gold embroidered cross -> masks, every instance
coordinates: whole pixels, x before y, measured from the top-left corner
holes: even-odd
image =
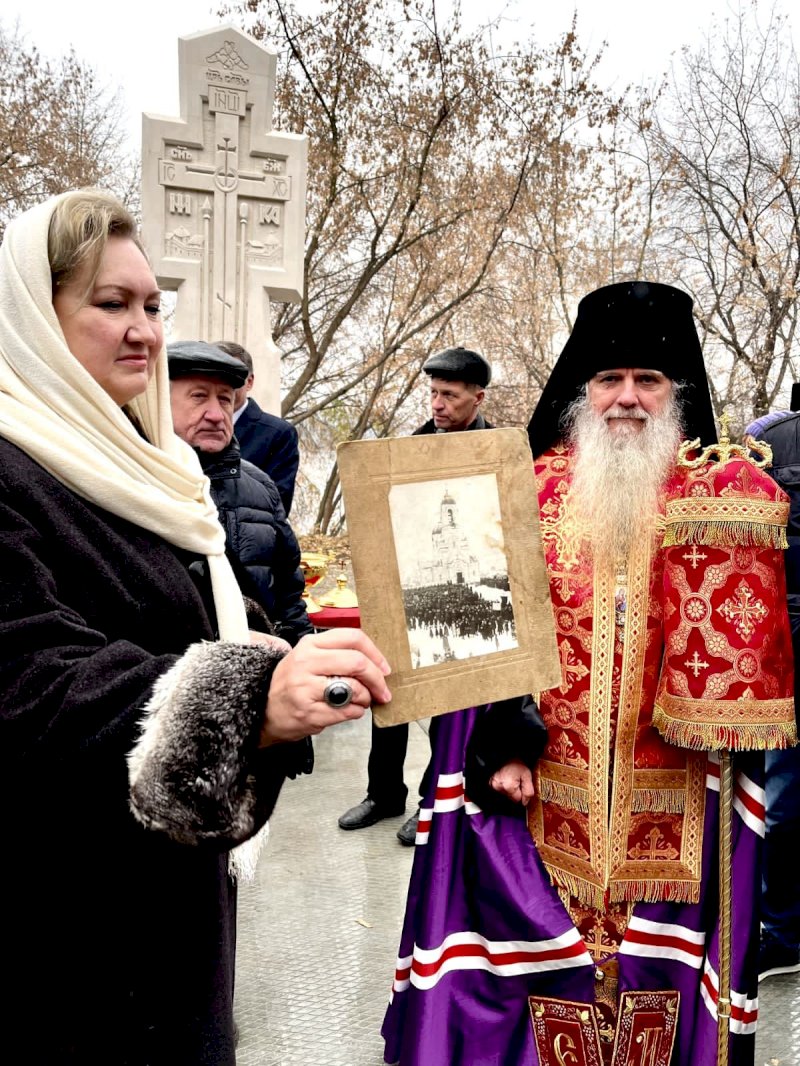
[[[697,545],[693,545],[691,552],[685,553],[682,558],[691,562],[692,567],[695,571],[700,560],[704,560],[707,558],[707,554],[698,551]]]
[[[657,827],[653,827],[646,835],[646,843],[639,844],[629,850],[629,857],[636,859],[647,859],[653,861],[661,859],[676,859],[680,853],[667,843],[662,833]]]
[[[552,750],[557,761],[561,761],[567,765],[574,766],[585,769],[588,767],[588,763],[575,749],[571,740],[566,732],[562,731],[558,737],[550,743]]]
[[[741,497],[751,499],[756,498],[769,499],[769,494],[757,481],[754,477],[750,467],[743,467],[737,474],[733,481],[719,492],[719,496],[727,498]]]
[[[554,583],[557,588],[559,597],[564,604],[571,598],[573,593],[572,582],[573,579],[567,574],[560,573],[552,575]]]
[[[564,639],[559,646],[562,677],[562,685],[558,688],[563,694],[568,691],[573,682],[581,679],[587,675],[589,671],[587,667],[576,658],[569,641]]]
[[[576,842],[576,836],[568,823],[563,821],[553,836],[547,838],[547,842],[557,847],[561,850],[582,858],[588,858],[588,853],[584,847]]]
[[[743,578],[737,588],[735,596],[725,601],[717,610],[727,621],[732,623],[736,631],[743,640],[748,641],[755,631],[757,624],[765,618],[769,612],[765,604],[761,601],[756,599],[753,591]]]
[[[685,661],[683,665],[692,671],[695,678],[697,678],[701,669],[705,669],[709,667],[709,663],[699,659],[699,656],[697,650],[695,650],[692,660]]]
[[[599,959],[605,954],[609,954],[618,950],[619,944],[610,940],[604,928],[599,924],[595,924],[592,928],[592,933],[591,937],[583,936],[584,942],[589,952],[595,959]]]

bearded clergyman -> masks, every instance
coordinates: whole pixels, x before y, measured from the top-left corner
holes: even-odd
[[[560,687],[540,694],[537,703],[481,707],[442,718],[433,763],[435,789],[423,806],[392,999],[383,1028],[387,1062],[410,1066],[602,1066],[742,1066],[753,1063],[757,1002],[759,855],[764,830],[762,750],[795,743],[792,664],[781,551],[785,545],[786,497],[758,466],[718,444],[709,389],[689,296],[670,285],[632,282],[607,286],[582,299],[574,327],[532,417],[529,432],[538,486],[541,526],[562,674]],[[730,870],[718,871],[720,763],[735,748]]]

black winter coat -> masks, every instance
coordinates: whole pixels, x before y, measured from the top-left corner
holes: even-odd
[[[190,646],[214,637],[203,602],[186,568],[189,558],[156,535],[77,497],[14,445],[0,438],[0,827],[4,856],[0,890],[3,965],[7,980],[2,999],[2,1060],[31,1066],[234,1066],[232,1015],[234,901],[223,843],[183,845],[135,821],[130,809],[127,761],[154,683]],[[258,722],[238,752],[244,768],[262,783],[262,818],[275,803],[294,744],[256,751]],[[224,708],[231,670],[207,677],[203,693],[215,712]],[[266,675],[256,685],[261,714],[269,681]]]
[[[198,453],[201,464],[211,483],[211,493],[224,529],[229,552],[245,570],[250,581],[242,581],[244,594],[250,595],[263,607],[279,635],[294,646],[303,635],[313,632],[302,598],[304,580],[300,567],[300,549],[287,518],[276,486],[272,479],[252,464],[241,459],[235,436],[226,449],[218,453]]]
[[[795,646],[795,658],[800,652],[800,413],[792,412],[773,422],[756,434],[757,438],[769,444],[773,451],[772,465],[766,469],[790,497],[790,514],[787,530],[789,548],[785,556],[789,613]],[[800,685],[800,678],[795,679]]]
[[[299,463],[298,433],[294,426],[287,421],[262,410],[253,398],[249,398],[243,412],[236,420],[234,431],[240,446],[242,456],[272,478],[278,488],[286,514],[290,513]]]

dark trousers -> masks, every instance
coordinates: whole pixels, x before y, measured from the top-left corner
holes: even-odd
[[[373,718],[371,745],[368,766],[368,796],[379,805],[394,808],[400,808],[406,801],[408,789],[404,781],[404,765],[408,742],[408,724],[380,728],[376,726]],[[419,789],[419,802],[434,799],[429,794],[431,785],[432,757],[426,766]],[[439,717],[434,717],[430,723],[429,737],[432,748],[438,731]]]
[[[408,742],[408,724],[403,724],[381,728],[377,727],[373,717],[371,744],[368,766],[368,795],[376,804],[394,809],[402,808],[405,803],[408,790],[404,782],[403,771]]]

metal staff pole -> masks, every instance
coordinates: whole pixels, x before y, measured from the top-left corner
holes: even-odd
[[[728,1066],[731,1007],[730,993],[731,989],[732,864],[732,822],[734,787],[734,779],[731,752],[724,748],[720,753],[719,855],[719,984],[717,1006],[718,1030],[717,1066]]]

